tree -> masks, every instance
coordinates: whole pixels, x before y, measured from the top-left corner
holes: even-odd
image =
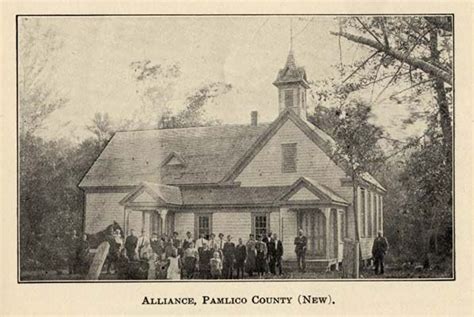
[[[232,85],[222,82],[214,82],[200,88],[192,94],[186,98],[186,107],[175,116],[175,127],[192,127],[213,125],[219,122],[215,120],[206,118],[205,113],[204,106],[215,98],[228,92],[232,89]]]
[[[358,79],[360,83],[353,85],[358,89],[362,88],[368,84],[372,85],[384,79],[389,79],[379,96],[391,85],[401,80],[408,81],[411,85],[403,90],[391,95],[395,97],[410,90],[414,94],[409,97],[414,100],[418,94],[424,90],[435,91],[432,95],[437,105],[435,111],[439,116],[439,121],[443,134],[444,157],[451,166],[452,154],[452,120],[451,111],[452,103],[451,88],[446,88],[445,84],[452,86],[453,75],[452,32],[452,16],[413,16],[411,17],[355,17],[340,19],[340,30],[332,34],[362,45],[372,50],[372,54],[357,66],[344,81],[352,77],[363,68],[367,75],[364,80]],[[379,77],[379,73],[382,68],[386,68],[391,75]]]
[[[184,102],[184,109],[179,111],[172,111],[169,103],[173,98],[181,73],[179,65],[175,64],[168,65],[154,64],[149,60],[131,62],[130,66],[137,84],[137,93],[142,101],[142,105],[139,111],[135,113],[133,117],[119,125],[121,130],[155,128],[175,128],[190,127],[212,125],[218,123],[218,121],[206,117],[204,106],[219,96],[227,93],[233,88],[230,84],[223,82],[214,82],[203,85],[194,91],[190,93]],[[163,120],[167,122],[163,126]]]
[[[92,120],[91,124],[87,126],[87,129],[94,134],[97,139],[98,143],[102,146],[106,144],[111,137],[114,131],[114,128],[108,113],[95,113],[94,117]]]
[[[321,121],[330,122],[329,127],[327,124],[323,126],[326,132],[334,138],[336,142],[331,145],[333,151],[332,158],[339,164],[344,167],[351,179],[353,190],[353,197],[352,208],[354,216],[355,230],[355,239],[358,244],[360,240],[358,219],[357,190],[359,185],[363,180],[364,174],[370,171],[377,164],[384,160],[384,153],[380,147],[379,142],[383,134],[383,130],[379,127],[369,122],[371,115],[371,108],[360,101],[352,101],[335,111],[317,111],[309,120],[316,125]],[[355,263],[359,264],[359,259],[355,258]],[[358,270],[356,276],[358,279]]]
[[[373,88],[383,83],[374,104],[381,95],[390,91],[390,99],[398,104],[409,104],[412,115],[404,124],[411,124],[422,118],[427,126],[424,135],[410,139],[394,157],[400,160],[399,165],[391,171],[396,177],[389,177],[392,191],[390,195],[399,196],[387,199],[391,212],[385,220],[390,221],[388,233],[396,237],[401,257],[410,261],[421,261],[428,265],[430,260],[428,255],[435,255],[445,260],[451,260],[452,234],[452,118],[453,98],[452,94],[453,76],[453,22],[451,16],[412,16],[408,17],[355,17],[340,20],[340,31],[331,33],[366,48],[368,56],[363,60],[344,68],[346,72],[343,84],[349,92]]]
[[[25,18],[19,19],[19,31],[18,35],[19,45],[18,55],[19,59],[18,64],[19,113],[19,131],[23,134],[33,134],[43,126],[45,120],[50,114],[66,105],[67,100],[51,83],[55,68],[55,66],[52,62],[54,54],[62,46],[62,42],[54,30],[43,28],[37,19]]]

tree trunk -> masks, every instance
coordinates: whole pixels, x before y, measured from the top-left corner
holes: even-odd
[[[353,209],[355,232],[355,241],[357,246],[358,244],[359,252],[355,252],[354,265],[354,278],[359,278],[359,273],[360,251],[360,242],[359,229],[358,220],[357,199],[357,190],[356,175],[354,171],[353,171],[351,176],[352,180],[353,194]]]
[[[443,80],[441,80],[435,76],[431,76],[434,80],[434,89],[436,93],[436,99],[437,101],[440,119],[440,124],[443,135],[443,142],[445,153],[447,165],[451,171],[452,155],[452,131],[451,116],[449,112],[449,107]],[[434,63],[438,63],[440,53],[438,49],[438,30],[433,28],[430,32],[430,48],[431,58]]]
[[[365,45],[366,46],[374,48],[378,51],[383,52],[390,56],[415,68],[419,68],[420,69],[431,76],[449,84],[452,85],[452,72],[444,70],[433,64],[420,59],[407,56],[407,54],[385,46],[373,40],[351,34],[344,32],[330,32],[330,34],[337,36],[341,36],[353,42]]]

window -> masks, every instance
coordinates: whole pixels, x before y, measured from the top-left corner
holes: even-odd
[[[341,238],[343,239],[348,237],[348,223],[346,215],[346,211],[344,210],[342,211],[340,211],[341,219]]]
[[[297,168],[296,164],[297,150],[297,144],[295,143],[291,143],[289,144],[283,144],[281,145],[282,149],[282,172],[285,173],[292,173],[296,172]]]
[[[292,108],[294,105],[294,97],[293,90],[284,90],[285,102],[285,106],[288,108]]]
[[[361,201],[360,208],[360,219],[361,225],[359,226],[361,229],[360,235],[361,237],[365,237],[366,227],[366,210],[365,201],[366,203],[365,195],[366,197],[365,189],[363,188],[361,188],[360,193],[361,191],[361,196],[360,203]]]
[[[382,231],[383,231],[383,197],[381,196],[379,196],[379,229],[377,230]]]
[[[373,223],[372,231],[374,238],[377,234],[378,228],[378,211],[377,194],[375,193],[373,193],[373,206],[372,204],[373,212]]]
[[[371,237],[372,235],[372,206],[372,194],[371,192],[367,192],[368,200],[368,207],[367,218],[368,226],[367,224],[368,237]]]
[[[257,235],[266,235],[269,231],[269,216],[265,213],[255,213],[253,214],[252,215],[252,232],[257,238]]]
[[[200,234],[203,234],[204,236],[205,237],[210,235],[212,231],[212,214],[195,214],[195,237],[198,238]]]

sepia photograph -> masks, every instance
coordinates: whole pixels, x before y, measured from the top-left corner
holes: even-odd
[[[18,207],[17,214],[18,283],[226,282],[328,281],[423,281],[455,279],[454,200],[454,14],[353,15],[213,14],[189,15],[116,15],[16,15]]]

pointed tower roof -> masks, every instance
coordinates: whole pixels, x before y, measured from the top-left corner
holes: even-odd
[[[306,74],[304,67],[297,67],[295,59],[294,54],[292,49],[290,49],[285,66],[278,72],[277,79],[272,83],[277,86],[293,83],[300,83],[304,88],[309,88],[309,85],[307,81]]]

